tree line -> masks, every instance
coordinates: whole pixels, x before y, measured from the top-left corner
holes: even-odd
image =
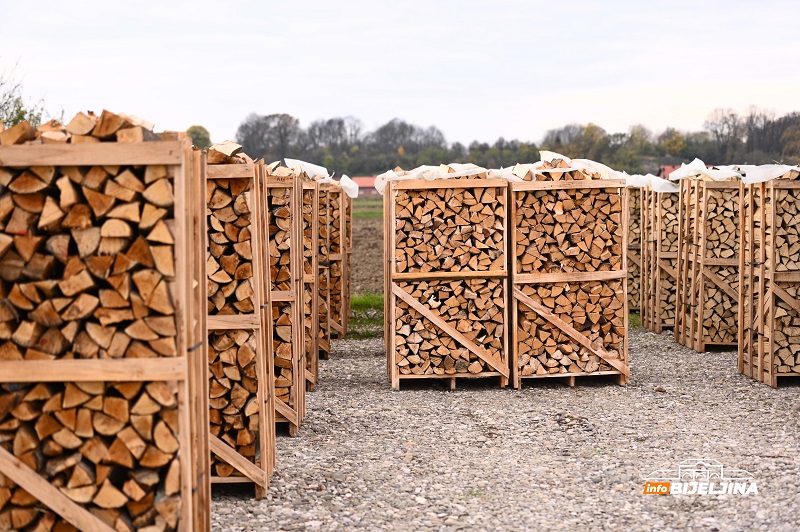
[[[500,138],[493,143],[475,141],[466,146],[458,142],[448,143],[443,133],[434,126],[424,128],[396,118],[368,133],[358,119],[347,117],[316,120],[303,129],[298,119],[287,114],[258,115],[250,114],[239,126],[235,138],[251,156],[274,160],[287,157],[309,160],[341,173],[352,175],[371,175],[399,166],[406,168],[452,162],[470,162],[486,168],[508,167],[520,162],[533,162],[539,159],[539,149],[555,151],[574,158],[589,158],[630,173],[656,173],[661,165],[687,162],[697,157],[710,164],[763,164],[776,162],[800,164],[800,112],[777,117],[773,113],[752,107],[743,116],[730,109],[715,109],[708,117],[701,131],[683,132],[671,127],[656,135],[643,125],[632,126],[626,133],[610,133],[595,124],[570,124],[547,132],[540,145],[530,142]]]

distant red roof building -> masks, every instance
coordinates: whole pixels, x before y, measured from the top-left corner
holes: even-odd
[[[359,185],[359,195],[377,195],[378,193],[374,185],[376,176],[363,176],[357,177],[350,178]]]
[[[670,174],[681,167],[681,165],[664,165],[660,168],[658,176],[665,179],[669,179]]]

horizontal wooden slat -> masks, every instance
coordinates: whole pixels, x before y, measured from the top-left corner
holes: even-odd
[[[126,143],[56,144],[8,146],[0,146],[0,166],[15,167],[42,166],[69,166],[138,165],[179,165],[182,160],[182,154],[185,144],[179,141],[160,141],[158,142]]]
[[[246,178],[254,178],[255,174],[254,165],[253,163],[248,163],[246,164],[228,164],[208,165],[206,168],[206,179],[212,179]]]
[[[607,188],[611,189],[624,188],[626,185],[624,180],[568,180],[564,181],[517,181],[511,182],[511,190],[514,192],[521,191],[544,190],[594,189],[602,189]]]
[[[275,291],[271,292],[270,297],[273,302],[291,302],[295,301],[295,296],[292,292],[280,291]]]
[[[52,360],[0,361],[0,382],[74,382],[97,381],[156,381],[185,380],[187,373],[186,358],[129,358],[131,359],[76,359]]]
[[[610,280],[623,278],[627,276],[627,270],[617,270],[615,271],[583,272],[546,273],[528,274],[515,274],[513,277],[513,282],[523,284],[549,283],[566,282],[582,282]]]
[[[417,189],[436,189],[459,188],[485,188],[498,187],[505,188],[508,182],[503,179],[437,179],[435,180],[401,180],[392,182],[392,187],[394,190]]]
[[[257,315],[216,315],[212,316],[207,316],[207,330],[245,329],[256,329],[260,328],[260,317]]]
[[[404,375],[406,374],[399,374],[398,378],[403,380],[408,379],[434,379],[438,378],[442,379],[459,378],[477,378],[486,377],[503,376],[500,372],[484,371],[478,374],[466,373],[446,374],[442,375],[434,374],[426,374],[422,375],[412,374]]]
[[[499,270],[492,270],[488,271],[472,271],[450,272],[414,272],[392,273],[392,281],[419,280],[434,280],[438,279],[443,280],[453,280],[483,278],[501,278],[507,276],[507,272]]]

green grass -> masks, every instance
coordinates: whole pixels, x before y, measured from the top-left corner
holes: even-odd
[[[629,316],[629,327],[638,327],[642,326],[641,317],[639,313],[630,313]]]
[[[383,218],[383,201],[381,196],[371,196],[369,197],[362,197],[358,198],[353,201],[353,218]]]
[[[358,294],[354,294],[351,299],[351,314],[349,322],[347,339],[360,339],[382,337],[384,330],[383,306],[384,302],[383,294],[379,293],[362,293]]]

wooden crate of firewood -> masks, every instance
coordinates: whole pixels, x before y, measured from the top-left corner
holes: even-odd
[[[317,255],[318,265],[317,285],[318,321],[319,338],[318,342],[319,358],[328,360],[331,352],[330,298],[330,274],[329,207],[330,198],[329,187],[324,184],[318,183],[318,222],[317,226],[318,240],[318,251]]]
[[[302,182],[302,240],[303,244],[302,253],[303,296],[304,336],[306,359],[306,371],[307,391],[313,391],[318,379],[320,330],[319,319],[319,289],[318,285],[319,267],[319,229],[318,225],[319,213],[319,184],[315,181],[301,176]]]
[[[211,483],[254,482],[256,498],[265,497],[275,460],[275,442],[274,389],[271,375],[273,364],[267,353],[266,329],[271,325],[264,311],[266,274],[261,249],[265,241],[260,224],[259,187],[256,164],[241,151],[241,146],[228,142],[209,148],[206,187],[206,205],[208,240],[207,274],[208,278],[208,315],[210,432],[212,472]]]
[[[393,389],[398,389],[403,379],[447,378],[455,387],[456,377],[499,377],[500,385],[506,386],[509,375],[506,311],[507,307],[507,181],[486,178],[486,170],[476,168],[459,172],[459,178],[427,180],[415,179],[389,182],[384,195],[386,233],[386,332],[387,368]]]
[[[138,119],[104,111],[100,116],[80,113],[65,127],[52,121],[36,129],[24,122],[0,133],[0,316],[0,530],[206,530],[210,529],[208,470],[208,399],[204,377],[206,360],[204,297],[203,219],[199,211],[205,157],[177,133],[156,135]]]
[[[349,300],[346,294],[348,273],[347,268],[345,234],[345,220],[347,199],[349,199],[337,182],[322,185],[328,189],[328,231],[329,253],[329,317],[331,332],[333,336],[340,338],[345,336],[349,309],[345,306]]]
[[[737,178],[721,181],[691,178],[681,180],[679,218],[676,307],[674,334],[678,342],[699,352],[704,352],[707,346],[738,346],[738,315],[739,247],[740,237],[738,209],[739,205],[739,183]]]
[[[774,387],[800,376],[800,169],[786,167],[779,169],[781,175],[769,181],[751,184],[740,184],[740,220],[742,231],[742,251],[740,261],[742,283],[739,292],[739,369],[741,373]]]
[[[352,264],[353,242],[353,200],[348,194],[342,194],[344,204],[343,215],[344,219],[343,250],[344,257],[343,296],[343,312],[342,317],[343,337],[348,333],[349,321],[351,310],[352,286]]]
[[[302,304],[303,296],[303,276],[302,181],[292,169],[273,163],[259,165],[260,199],[262,206],[263,247],[264,263],[268,265],[268,278],[266,284],[268,295],[266,302],[271,325],[267,336],[268,350],[274,365],[274,377],[276,422],[288,424],[289,434],[295,436],[305,415],[306,365]]]
[[[628,238],[627,259],[628,281],[628,306],[630,312],[640,311],[642,303],[642,237],[641,222],[642,200],[643,188],[635,187],[628,187],[628,203],[629,207],[628,220]]]
[[[642,190],[642,303],[641,314],[643,326],[657,333],[661,333],[664,329],[674,327],[676,308],[676,276],[677,278],[679,194],[675,192],[658,192],[649,187]]]
[[[624,180],[603,179],[592,170],[561,159],[534,165],[518,165],[512,172],[524,181],[510,182],[511,193],[512,307],[512,363],[514,386],[520,388],[522,379],[535,378],[566,377],[570,385],[574,385],[575,377],[589,375],[614,375],[620,384],[625,383],[630,373],[628,368],[626,271],[627,225],[626,189]]]

